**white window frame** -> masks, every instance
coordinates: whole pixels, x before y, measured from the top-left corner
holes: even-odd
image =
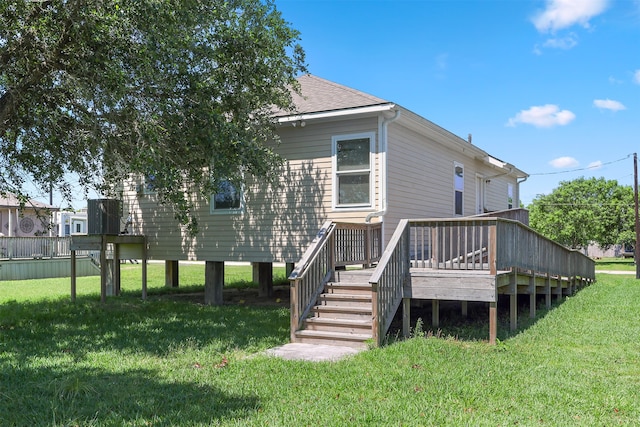
[[[229,215],[240,214],[244,213],[245,209],[245,195],[244,186],[240,184],[240,188],[235,189],[239,192],[240,200],[239,207],[235,208],[215,208],[215,194],[210,195],[210,214],[215,215]],[[229,180],[226,179],[222,179],[221,182]]]
[[[454,216],[464,216],[464,204],[465,176],[464,165],[458,162],[454,162],[453,169],[453,210]],[[456,170],[458,167],[462,169],[462,187],[459,189],[457,186],[457,179]],[[460,213],[457,212],[456,205],[456,198],[458,191],[460,194]]]
[[[369,210],[374,207],[375,183],[375,155],[374,151],[375,145],[375,132],[366,132],[362,133],[337,135],[332,137],[332,208],[335,210]],[[344,141],[369,138],[369,169],[351,170],[344,172],[339,172],[337,162],[337,146],[340,141]],[[365,203],[339,204],[339,175],[364,174],[366,171],[369,175],[369,201]]]

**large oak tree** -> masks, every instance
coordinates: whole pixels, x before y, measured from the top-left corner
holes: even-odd
[[[282,161],[264,142],[274,139],[272,109],[292,109],[290,92],[296,77],[305,67],[298,33],[282,17],[271,0],[18,0],[0,3],[0,192],[12,191],[27,198],[27,181],[46,193],[51,185],[70,201],[79,183],[85,193],[93,188],[105,194],[129,174],[152,175],[161,200],[175,205],[177,218],[193,227],[188,194],[215,192],[216,177],[238,181],[248,176],[273,179]]]

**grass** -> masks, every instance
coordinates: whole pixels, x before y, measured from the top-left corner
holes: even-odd
[[[501,340],[496,347],[474,337],[474,327],[487,331],[487,324],[447,327],[447,318],[441,317],[442,331],[429,331],[427,325],[414,330],[413,338],[361,353],[343,361],[318,363],[282,360],[265,356],[262,351],[289,341],[289,314],[288,307],[232,305],[210,307],[161,294],[159,288],[153,298],[143,302],[133,290],[100,305],[96,288],[82,296],[73,305],[66,294],[33,300],[22,295],[22,287],[13,285],[14,296],[3,294],[0,310],[0,425],[33,426],[265,426],[351,426],[356,425],[441,426],[545,425],[549,426],[638,425],[640,421],[640,285],[628,276],[600,275],[597,282],[548,311],[539,309],[536,321],[524,322],[517,333],[500,332]],[[45,281],[29,281],[28,286],[47,292]],[[508,330],[508,316],[500,316],[500,331]]]
[[[54,299],[70,296],[70,278],[53,278],[49,279],[10,281],[0,281],[0,303],[8,300],[23,301],[31,301],[39,299]],[[204,291],[204,264],[181,264],[179,268],[179,277],[180,287],[169,291],[177,293]],[[225,288],[250,288],[258,286],[252,280],[252,269],[243,265],[226,265],[225,270]],[[121,289],[124,294],[135,295],[141,295],[141,264],[121,264]],[[149,295],[166,293],[170,290],[165,287],[165,275],[164,264],[156,263],[149,263],[147,274],[148,291]],[[77,277],[77,295],[99,295],[100,289],[99,276]],[[279,284],[288,283],[286,280],[284,267],[274,267],[274,283]]]
[[[599,271],[627,271],[631,273],[635,273],[636,267],[633,258],[604,258],[596,261],[596,269]]]

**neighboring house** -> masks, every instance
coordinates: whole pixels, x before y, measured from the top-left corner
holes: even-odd
[[[54,227],[55,231],[54,234],[61,237],[65,237],[73,235],[87,234],[87,213],[85,208],[79,211],[61,211],[55,212],[54,219]]]
[[[27,201],[21,210],[19,199],[14,195],[9,193],[4,197],[0,197],[0,233],[5,236],[10,237],[29,237],[49,234],[49,225],[51,221],[51,214],[58,209],[47,204],[33,200]]]
[[[217,196],[198,198],[195,211],[199,226],[198,234],[193,238],[177,224],[170,209],[159,205],[151,188],[142,180],[126,183],[123,193],[123,212],[132,212],[133,234],[144,234],[148,237],[149,259],[174,261],[181,260],[272,262],[294,263],[298,261],[325,220],[360,223],[382,223],[383,242],[387,243],[402,218],[453,218],[519,207],[519,184],[529,176],[514,166],[492,156],[480,148],[397,104],[311,75],[299,77],[302,96],[294,95],[297,111],[294,115],[283,113],[277,114],[281,143],[274,148],[286,159],[280,186],[270,186],[249,180],[246,188],[236,188],[224,181]]]

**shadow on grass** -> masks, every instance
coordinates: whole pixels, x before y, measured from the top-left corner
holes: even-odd
[[[238,305],[208,306],[170,297],[156,297],[147,301],[125,296],[108,298],[106,303],[102,304],[93,296],[82,296],[74,304],[64,299],[33,302],[7,302],[0,305],[0,331],[2,338],[0,353],[9,352],[21,363],[35,358],[64,353],[70,354],[77,360],[82,360],[88,353],[106,350],[127,353],[145,353],[162,356],[173,350],[177,344],[187,341],[220,353],[232,350],[256,351],[287,342],[289,335],[289,306],[258,306]]]
[[[50,367],[30,368],[20,367],[9,372],[4,367],[0,373],[2,380],[0,387],[0,420],[3,425],[180,425],[185,419],[197,424],[213,424],[220,419],[243,419],[259,409],[259,398],[250,392],[242,395],[232,394],[208,385],[195,383],[163,381],[156,371],[140,369],[117,373],[94,369],[65,369],[63,373],[58,369]]]

